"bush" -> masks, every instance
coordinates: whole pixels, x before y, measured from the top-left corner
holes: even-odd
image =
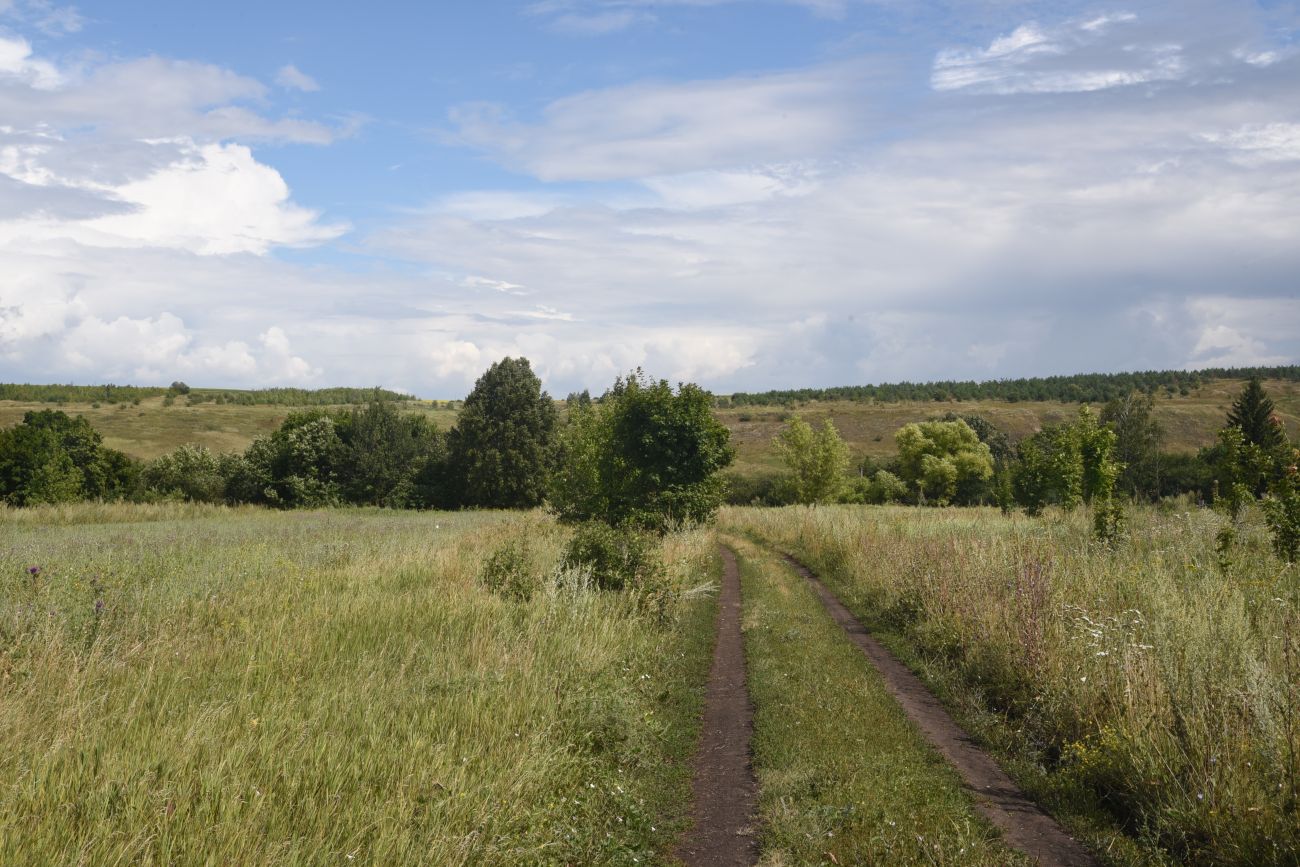
[[[649,533],[629,528],[614,528],[600,522],[593,521],[580,525],[566,549],[562,567],[569,569],[582,569],[589,572],[593,586],[603,590],[653,590],[663,583],[664,569],[656,538]]]
[[[527,540],[512,540],[491,553],[487,559],[479,576],[479,580],[488,590],[503,597],[520,601],[527,601],[538,586],[532,570]]]

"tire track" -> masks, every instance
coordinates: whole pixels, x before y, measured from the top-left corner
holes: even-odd
[[[986,752],[979,748],[920,680],[872,636],[834,594],[806,567],[788,555],[783,555],[788,564],[811,584],[828,613],[881,674],[888,689],[923,735],[956,769],[975,797],[977,810],[999,828],[1009,845],[1033,857],[1044,867],[1097,867],[1098,861],[1020,789]]]
[[[700,744],[693,762],[693,825],[676,851],[677,857],[692,867],[708,865],[751,865],[757,862],[758,844],[755,826],[758,789],[751,765],[750,746],[753,730],[753,710],[746,687],[746,672],[741,623],[741,601],[739,568],[732,550],[720,546],[724,565],[717,621],[717,641],[707,689]]]

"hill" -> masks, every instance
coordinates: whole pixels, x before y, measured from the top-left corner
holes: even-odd
[[[282,389],[246,393],[204,388],[169,400],[165,388],[151,396],[131,398],[128,402],[108,403],[101,400],[61,400],[56,404],[71,415],[84,415],[104,437],[106,445],[146,460],[186,443],[197,443],[219,452],[243,450],[255,437],[273,431],[290,411],[301,406],[339,406],[361,401],[374,392],[369,389],[303,391]],[[735,396],[720,398],[715,413],[729,427],[738,450],[737,471],[745,474],[777,469],[780,462],[771,446],[772,438],[795,413],[816,424],[829,416],[856,455],[883,458],[894,454],[893,432],[905,424],[941,416],[947,412],[982,415],[1009,434],[1013,442],[1072,415],[1079,403],[1059,400],[972,399],[968,400],[790,399],[785,406],[735,404]],[[1193,386],[1187,379],[1180,389],[1155,389],[1156,415],[1166,430],[1166,451],[1189,452],[1210,444],[1223,422],[1230,403],[1244,384],[1245,376],[1207,378],[1202,374]],[[1300,439],[1300,382],[1295,378],[1273,378],[1264,382],[1293,438]],[[402,411],[424,413],[444,431],[455,423],[455,402],[414,400],[402,395]],[[48,400],[0,400],[0,428],[18,423],[25,411],[50,407]],[[834,396],[838,390],[808,391]],[[772,392],[788,396],[803,392]],[[216,395],[229,396],[217,403]]]

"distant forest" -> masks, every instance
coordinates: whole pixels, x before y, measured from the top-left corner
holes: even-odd
[[[1071,403],[1102,403],[1125,396],[1135,391],[1152,395],[1160,393],[1186,395],[1207,381],[1225,379],[1246,380],[1251,378],[1300,381],[1300,365],[1269,367],[1211,368],[1193,371],[1176,370],[1042,377],[988,381],[951,381],[812,388],[734,394],[715,398],[716,406],[787,406],[812,401],[848,401],[894,403],[902,401],[951,401],[998,400],[1011,402],[1056,401]]]
[[[192,389],[178,381],[169,387],[145,387],[110,385],[45,385],[0,383],[0,400],[57,404],[99,402],[111,404],[136,402],[148,398],[184,395],[190,404],[209,402],[222,404],[304,406],[360,405],[375,401],[406,401],[415,399],[410,395],[379,388],[349,388],[339,387],[310,390],[297,388],[272,388],[252,390]]]

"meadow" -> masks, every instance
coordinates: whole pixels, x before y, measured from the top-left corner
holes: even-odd
[[[647,608],[633,595],[595,592],[557,568],[566,532],[540,513],[425,513],[364,510],[277,512],[204,506],[82,504],[0,512],[0,864],[344,863],[642,863],[659,860],[680,832],[689,799],[689,768],[711,639],[713,600],[707,593],[680,593],[669,607]],[[670,535],[662,544],[670,584],[684,591],[712,580],[716,554],[706,533]],[[489,592],[481,580],[485,556],[505,545],[521,552],[537,590],[527,602]]]
[[[793,553],[819,572],[850,609],[924,677],[1030,792],[1111,862],[1127,864],[1293,864],[1300,860],[1300,574],[1273,556],[1257,516],[1248,516],[1231,545],[1215,545],[1225,517],[1195,507],[1131,509],[1129,535],[1112,549],[1093,540],[1085,510],[1032,519],[991,510],[829,506],[723,510],[721,527]]]

